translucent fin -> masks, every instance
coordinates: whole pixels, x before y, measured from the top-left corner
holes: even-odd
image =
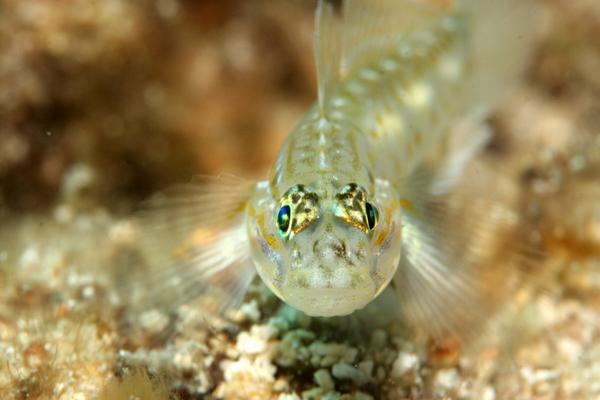
[[[144,312],[157,310],[170,315],[178,306],[202,298],[202,312],[211,315],[218,315],[239,304],[256,273],[250,259],[244,221],[246,204],[253,188],[251,183],[232,177],[216,178],[202,178],[198,182],[174,187],[150,199],[136,215],[133,223],[139,234],[139,257],[134,269],[122,272],[119,278],[121,295],[125,298],[128,307],[134,316]]]
[[[389,54],[391,49],[398,44],[398,40],[404,36],[428,25],[441,15],[450,11],[452,2],[427,0],[345,0],[343,14],[344,18],[343,33],[343,42],[342,75],[346,76],[370,63],[374,60]]]
[[[319,102],[322,108],[336,84],[350,74],[389,54],[403,36],[424,28],[443,15],[460,14],[465,16],[469,34],[469,71],[471,95],[470,104],[492,107],[508,94],[524,71],[532,53],[534,18],[533,4],[531,0],[378,0],[320,0],[316,16],[315,53],[319,86]],[[343,3],[336,8],[332,3]]]
[[[497,306],[494,296],[487,290],[486,272],[478,269],[469,258],[470,254],[457,255],[461,246],[453,247],[457,241],[443,239],[443,232],[435,223],[420,221],[417,215],[408,214],[404,222],[403,234],[405,239],[400,270],[393,280],[408,317],[413,324],[429,334],[439,337],[449,334],[463,340],[470,338]],[[479,232],[473,233],[481,236],[468,239],[474,242],[483,241],[486,231]],[[468,253],[475,255],[483,249],[467,248]]]
[[[463,176],[465,170],[468,164],[484,147],[490,140],[492,136],[489,126],[485,123],[484,119],[486,115],[482,110],[477,110],[465,117],[455,125],[450,133],[449,139],[445,145],[440,147],[440,154],[433,156],[442,160],[440,165],[435,167],[438,173],[434,180],[430,184],[430,189],[431,194],[438,196],[447,194]]]
[[[337,84],[347,76],[377,58],[389,53],[400,37],[426,25],[448,9],[445,1],[403,0],[346,0],[342,1],[320,0],[315,17],[315,56],[317,69],[319,102],[321,109]]]
[[[342,50],[341,24],[339,12],[331,1],[323,0],[319,0],[315,18],[315,32],[314,37],[315,59],[317,72],[318,86],[318,98],[321,111],[323,111],[324,105],[331,92],[340,80],[340,69]]]
[[[512,206],[510,190],[491,171],[489,175],[479,167],[475,171],[464,176],[459,188],[454,188],[452,192],[435,192],[436,177],[423,172],[411,178],[406,185],[417,185],[407,192],[410,208],[406,208],[403,220],[403,245],[401,262],[393,282],[407,318],[418,331],[439,338],[451,336],[465,344],[469,343],[480,334],[492,315],[504,305],[522,277],[524,232],[519,226],[519,218]]]

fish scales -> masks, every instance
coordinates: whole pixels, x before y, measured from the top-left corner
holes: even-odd
[[[364,164],[364,155],[358,149],[362,141],[360,135],[353,134],[351,129],[347,129],[344,122],[331,121],[321,118],[316,107],[308,116],[306,121],[301,124],[287,139],[274,166],[271,181],[273,193],[280,195],[297,182],[311,183],[326,180],[330,182],[333,188],[341,182],[357,180],[364,184],[370,181],[366,170],[360,166]]]
[[[366,187],[372,186],[373,175],[397,184],[399,177],[410,173],[421,156],[450,132],[451,123],[466,109],[468,99],[460,100],[461,87],[460,82],[467,72],[464,44],[460,40],[464,33],[460,28],[461,16],[444,17],[432,26],[401,39],[380,59],[376,59],[347,78],[334,92],[325,107],[327,113],[323,116],[315,108],[304,123],[292,132],[275,166],[276,173],[272,183],[279,194],[295,180],[316,181],[327,175],[334,185],[354,180]],[[285,163],[287,168],[281,168],[279,163]]]

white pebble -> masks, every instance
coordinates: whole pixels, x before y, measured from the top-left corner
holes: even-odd
[[[416,354],[401,352],[398,356],[394,362],[391,373],[391,377],[397,378],[401,377],[409,373],[417,370],[419,366],[419,360]]]
[[[278,398],[278,400],[301,400],[301,399],[297,394],[293,393],[289,394],[280,394]]]
[[[20,258],[19,263],[22,267],[28,267],[40,261],[40,257],[38,249],[35,247],[29,247],[25,249]]]
[[[495,400],[496,398],[496,393],[494,388],[490,386],[486,386],[483,390],[481,399],[484,400]]]
[[[435,378],[434,383],[436,390],[444,391],[448,391],[453,390],[457,388],[459,383],[459,377],[458,372],[455,368],[449,369],[441,370],[437,372]]]
[[[260,319],[261,315],[260,311],[257,304],[256,300],[252,300],[251,302],[245,303],[241,306],[239,310],[241,314],[251,321],[256,322]]]
[[[266,348],[266,341],[263,339],[251,334],[247,332],[241,332],[238,336],[237,341],[236,348],[240,353],[249,354],[257,354],[263,352]]]
[[[92,168],[85,164],[75,164],[66,171],[64,175],[61,189],[63,196],[71,196],[76,195],[80,192],[93,184],[95,176]]]

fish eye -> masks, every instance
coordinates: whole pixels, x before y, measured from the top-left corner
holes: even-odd
[[[283,239],[288,240],[308,227],[319,218],[319,210],[318,197],[316,193],[303,185],[299,184],[291,187],[283,196],[280,201],[280,208],[276,216],[276,224],[280,235]]]
[[[355,183],[350,183],[343,187],[341,191],[336,195],[337,203],[335,209],[335,215],[350,225],[367,233],[373,230],[377,225],[379,218],[379,210],[371,203],[366,201],[367,195],[366,190]]]
[[[376,207],[375,206],[368,202],[367,202],[365,206],[365,210],[367,219],[367,222],[369,230],[373,230],[376,226],[378,222],[379,218],[379,213]]]
[[[277,225],[280,235],[284,238],[288,238],[291,231],[291,207],[288,205],[283,205],[279,210],[277,217]]]

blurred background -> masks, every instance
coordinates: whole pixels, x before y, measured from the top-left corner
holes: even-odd
[[[129,2],[114,0],[25,1],[4,0],[0,1],[0,180],[2,209],[23,212],[45,209],[55,201],[63,177],[76,166],[88,168],[94,176],[94,199],[113,209],[129,199],[137,200],[176,181],[185,181],[194,175],[226,172],[261,175],[272,161],[281,141],[314,98],[315,79],[312,55],[312,28],[313,0],[246,0],[242,1],[144,0]],[[528,86],[545,106],[561,109],[548,124],[560,123],[560,115],[570,116],[575,126],[553,126],[557,132],[542,132],[542,135],[567,137],[575,129],[580,136],[598,129],[598,113],[600,8],[594,0],[538,0],[539,44],[528,78]]]
[[[75,167],[87,167],[94,177],[93,198],[113,209],[129,199],[138,200],[170,183],[187,180],[194,175],[227,172],[250,175],[263,173],[272,161],[281,141],[313,99],[315,90],[314,66],[311,53],[313,4],[309,1],[205,1],[145,0],[130,2],[116,0],[34,1],[3,0],[0,4],[0,173],[2,209],[21,212],[45,209],[55,202],[62,179]]]
[[[249,177],[264,177],[283,139],[315,98],[315,75],[312,50],[314,0],[0,0],[0,261],[0,349],[10,360],[7,370],[0,368],[0,398],[75,398],[99,393],[110,378],[123,375],[117,349],[137,347],[119,337],[113,325],[118,310],[110,309],[107,282],[92,277],[126,240],[113,226],[152,193],[201,174],[231,173]],[[532,343],[523,356],[529,372],[506,378],[524,398],[590,399],[600,395],[600,168],[600,3],[596,0],[537,0],[536,47],[524,82],[512,99],[489,119],[495,136],[484,156],[503,169],[518,190],[521,215],[535,231],[547,251],[543,267],[550,273],[545,286],[559,294],[542,298],[533,314],[549,317],[533,330]],[[178,383],[179,398],[201,398],[208,393],[221,393],[221,397],[236,398],[234,385],[214,360],[202,385],[169,363],[161,372]],[[295,375],[281,370],[257,390],[257,398],[277,398],[278,393],[300,391],[311,385],[313,369]],[[238,360],[238,356],[213,344],[205,353],[217,360]],[[534,374],[564,365],[571,373],[568,377]],[[382,390],[356,384],[348,392],[358,388],[378,398]],[[153,391],[144,374],[130,384]],[[398,384],[399,391],[411,386],[417,374]],[[495,386],[490,377],[476,376],[474,382]],[[223,334],[222,342],[235,347],[235,339]],[[96,245],[107,238],[113,240],[104,247]],[[72,343],[86,342],[86,351]],[[387,343],[400,353],[398,342]],[[261,382],[262,377],[251,376],[250,382]],[[281,378],[288,384],[275,389]],[[193,339],[208,344],[206,336]],[[167,344],[150,342],[157,349]],[[237,329],[250,331],[249,324]],[[77,353],[76,363],[68,356]]]

